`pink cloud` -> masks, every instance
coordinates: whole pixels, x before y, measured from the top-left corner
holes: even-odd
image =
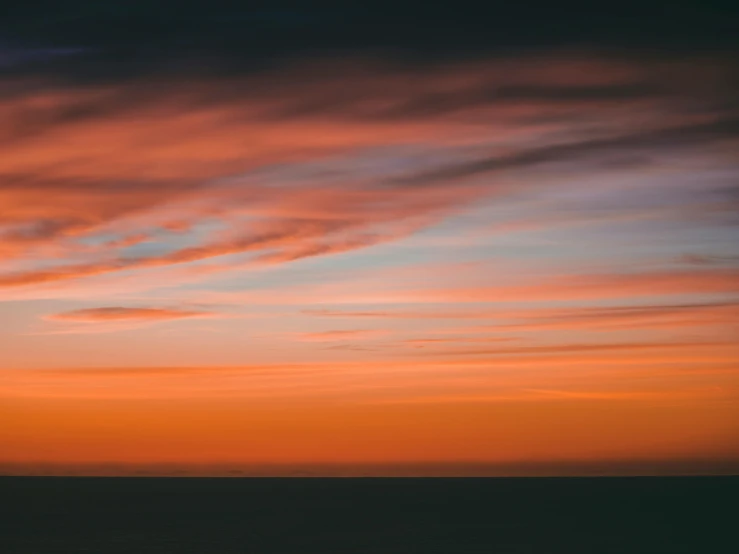
[[[652,79],[689,99],[693,93],[711,99],[710,83],[720,83],[721,71],[691,62],[665,67],[585,55],[555,54],[543,65],[539,59],[492,60],[409,73],[363,60],[325,63],[342,68],[339,73],[319,64],[298,66],[241,80],[207,79],[197,82],[133,82],[89,88],[16,81],[12,90],[23,91],[0,101],[0,135],[5,137],[1,176],[0,256],[8,260],[24,259],[33,268],[0,272],[1,287],[37,286],[46,283],[197,261],[237,254],[251,254],[266,263],[283,263],[307,257],[346,252],[396,240],[444,220],[475,201],[538,186],[510,174],[551,161],[552,149],[577,162],[582,152],[610,157],[635,137],[650,136],[661,149],[671,132],[704,142],[724,135],[713,119],[677,109],[673,96],[623,93],[652,85]],[[145,240],[164,243],[162,230],[191,237],[190,244],[148,256],[134,255],[127,250]],[[598,115],[605,138],[595,138],[573,115]],[[198,235],[192,230],[215,218],[224,228]],[[506,171],[484,182],[475,180],[475,171],[492,171]],[[114,237],[97,247],[84,242],[107,233]],[[400,155],[376,153],[389,147],[399,149]],[[703,86],[696,85],[695,74],[705,75]]]
[[[99,308],[83,309],[49,315],[45,318],[52,321],[89,323],[132,321],[161,321],[190,318],[200,318],[218,316],[213,312],[164,308],[105,307]]]

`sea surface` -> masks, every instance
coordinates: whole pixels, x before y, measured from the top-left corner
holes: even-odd
[[[142,554],[146,553],[271,554],[464,554],[468,553],[515,554],[695,553],[700,554],[739,553],[739,477],[577,478],[92,478],[0,477],[0,551],[4,554]]]

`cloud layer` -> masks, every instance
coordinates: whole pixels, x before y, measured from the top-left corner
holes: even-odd
[[[267,33],[242,39],[226,24],[222,44],[183,22],[193,15],[185,9],[167,36],[143,33],[137,41],[150,60],[138,57],[132,35],[100,34],[96,26],[119,17],[90,9],[81,14],[77,34],[59,31],[55,47],[27,47],[25,34],[4,58],[0,113],[0,412],[18,424],[0,430],[0,440],[10,445],[0,461],[163,461],[338,462],[658,458],[735,456],[739,301],[738,214],[739,72],[729,50],[651,51],[643,45],[563,46],[545,32],[546,43],[522,50],[487,41],[472,55],[463,39],[443,57],[431,36],[414,35],[418,55],[391,59],[403,38],[371,41],[354,8],[346,8],[357,42],[340,33],[325,12],[294,23],[270,15],[274,29],[290,27],[316,49],[275,42]],[[79,36],[78,49],[58,51],[69,36]],[[131,6],[131,26],[151,8]],[[12,17],[29,26],[36,18],[22,10]],[[203,27],[218,28],[210,11],[202,14]],[[325,44],[319,40],[306,29],[325,29]],[[454,44],[453,34],[437,37],[439,44]]]

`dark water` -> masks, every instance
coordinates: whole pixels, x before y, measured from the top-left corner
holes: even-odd
[[[510,479],[364,479],[54,478],[0,478],[0,552],[7,554],[125,553],[292,554],[327,553],[357,554],[576,553],[690,553],[711,554],[739,552],[739,477],[668,477],[664,478]]]

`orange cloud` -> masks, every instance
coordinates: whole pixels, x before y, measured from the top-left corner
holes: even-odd
[[[638,306],[594,307],[564,308],[543,308],[524,310],[512,310],[498,309],[485,312],[485,319],[496,320],[496,323],[450,329],[447,331],[459,334],[472,334],[508,332],[528,332],[575,329],[583,331],[611,332],[629,330],[665,330],[690,327],[699,328],[735,330],[739,320],[739,304],[732,302],[710,302],[706,303],[648,305]]]
[[[191,310],[153,308],[110,307],[103,307],[99,308],[84,309],[48,315],[46,319],[53,321],[90,323],[108,322],[151,321],[160,321],[190,318],[211,317],[218,314],[211,312]]]
[[[379,311],[375,310],[361,311],[338,310],[332,309],[304,309],[301,313],[312,316],[348,318],[409,319],[486,319],[494,317],[500,313],[498,310],[448,311],[430,311],[426,310],[406,311],[397,310],[389,311]]]
[[[352,402],[366,396],[383,395],[389,391],[422,391],[430,388],[447,392],[452,384],[469,392],[479,392],[483,389],[590,387],[618,386],[629,387],[631,383],[658,383],[673,385],[679,382],[716,386],[729,384],[738,378],[739,349],[731,342],[672,341],[649,342],[534,345],[480,349],[465,348],[429,353],[408,350],[402,356],[389,352],[370,358],[352,361],[324,360],[315,363],[250,365],[227,367],[108,367],[73,369],[0,369],[0,392],[4,397],[33,396],[140,398],[192,398],[195,391],[201,399],[246,397],[253,398],[340,398]],[[346,334],[329,334],[318,338],[329,339],[351,336]]]
[[[509,337],[455,337],[453,338],[428,338],[410,339],[403,341],[403,344],[416,347],[424,347],[430,345],[468,343],[490,343],[516,341],[520,339]]]
[[[308,257],[348,251],[404,237],[438,219],[450,210],[450,206],[476,195],[475,189],[428,193],[422,196],[390,191],[380,191],[373,195],[364,193],[350,194],[340,191],[328,196],[328,201],[334,204],[331,209],[343,213],[342,217],[317,215],[310,217],[284,217],[276,214],[266,219],[246,224],[236,221],[224,236],[219,236],[204,244],[177,249],[161,256],[149,257],[121,257],[89,263],[58,265],[50,269],[32,270],[0,275],[0,286],[9,287],[25,286],[93,276],[120,271],[150,268],[194,262],[214,257],[255,252],[262,252],[254,259],[255,263],[277,263]],[[384,204],[391,202],[399,204],[363,214],[351,212],[359,210],[366,212],[373,203]],[[119,246],[131,246],[130,241],[119,241]],[[292,201],[281,199],[274,202]]]
[[[715,114],[676,110],[673,95],[687,103],[694,95],[713,103],[723,76],[718,67],[686,62],[663,67],[580,54],[555,54],[544,65],[539,58],[515,58],[516,71],[510,71],[512,60],[498,59],[455,66],[436,66],[412,74],[365,60],[325,62],[342,68],[337,72],[319,64],[297,66],[237,79],[166,80],[133,82],[89,88],[15,80],[0,105],[0,129],[5,155],[0,163],[0,206],[0,257],[36,262],[29,268],[1,272],[0,287],[19,287],[250,253],[264,262],[283,263],[306,257],[349,251],[401,238],[440,221],[474,201],[537,186],[510,174],[559,160],[568,163],[599,156],[609,159],[638,143],[640,150],[677,148],[686,143],[723,143],[733,136],[732,122],[717,121]],[[192,240],[150,255],[132,254],[130,249],[146,239],[166,245],[166,232],[186,235]],[[595,138],[573,118],[598,117],[605,137]],[[505,171],[498,179],[476,182],[474,174]],[[193,231],[217,220],[224,229],[198,234]],[[114,235],[102,244],[92,245],[101,235]],[[706,75],[701,87],[696,84],[695,74]],[[565,145],[551,137],[570,136]],[[386,153],[391,146],[400,154]]]
[[[529,330],[548,329],[566,329],[570,328],[610,330],[627,329],[659,329],[664,328],[736,325],[739,320],[739,304],[728,302],[714,303],[632,307],[561,309],[542,309],[510,314],[510,317],[516,317],[524,321],[502,326],[521,327]]]
[[[357,311],[322,309],[305,309],[302,313],[313,316],[333,318],[412,319],[485,319],[500,321],[495,324],[464,328],[467,333],[496,331],[507,326],[527,330],[580,328],[610,330],[625,328],[639,329],[648,328],[663,328],[729,324],[739,319],[739,304],[732,302],[708,302],[688,304],[665,304],[634,306],[563,308],[542,308],[527,310],[513,310],[497,308],[484,310],[435,311],[429,310]],[[456,339],[430,339],[438,342]]]
[[[300,340],[307,341],[328,342],[335,341],[352,340],[375,337],[384,333],[382,330],[360,329],[355,329],[351,330],[334,330],[315,332],[304,333],[300,334]]]
[[[451,355],[455,354],[466,355],[539,355],[552,355],[574,353],[631,351],[636,352],[654,350],[680,350],[685,348],[708,347],[721,347],[727,344],[723,342],[705,342],[691,343],[669,342],[640,342],[618,343],[591,343],[569,344],[540,345],[524,346],[513,348],[485,349],[477,349],[469,348],[439,352],[429,352],[428,355]]]
[[[733,269],[696,270],[685,270],[562,276],[548,279],[536,284],[513,285],[492,287],[474,287],[459,289],[442,289],[409,293],[410,299],[414,297],[428,301],[487,302],[517,300],[536,300],[624,298],[639,296],[650,296],[698,293],[739,293],[739,270]]]
[[[737,395],[737,390],[725,390],[718,387],[697,387],[688,389],[670,390],[644,391],[617,391],[561,390],[525,389],[511,393],[487,394],[464,394],[458,395],[452,394],[433,396],[410,396],[406,398],[382,399],[380,403],[437,404],[443,404],[447,403],[460,404],[473,403],[524,402],[575,401],[622,401],[631,402],[636,401],[653,402],[682,400],[721,399],[732,399]]]

